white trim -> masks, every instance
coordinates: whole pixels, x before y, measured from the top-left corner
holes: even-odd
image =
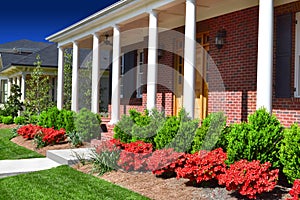
[[[144,64],[145,58],[144,51],[143,49],[139,49],[137,52],[137,65],[136,82],[136,98],[142,98],[142,88],[141,88],[143,84],[143,79],[145,68]]]
[[[57,108],[61,110],[63,107],[63,97],[64,79],[64,49],[61,47],[59,47],[58,50],[58,66],[57,83]]]
[[[73,64],[72,73],[72,95],[71,106],[71,110],[77,112],[78,110],[78,79],[79,61],[79,45],[77,41],[74,41],[73,44],[73,59],[72,66]]]

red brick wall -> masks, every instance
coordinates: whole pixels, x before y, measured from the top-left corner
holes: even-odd
[[[228,123],[238,122],[246,120],[249,113],[251,113],[255,110],[256,92],[257,41],[258,29],[258,7],[253,7],[247,9],[235,12],[200,22],[199,26],[205,26],[209,28],[210,38],[210,55],[216,66],[217,67],[208,67],[208,71],[207,77],[209,89],[209,112],[213,112],[223,110],[226,114],[228,118]],[[218,30],[225,29],[227,33],[225,40],[225,44],[222,49],[218,50],[214,44],[214,40]],[[223,80],[224,87],[220,89],[220,81],[219,76]],[[220,75],[216,74],[216,69],[218,69]],[[219,86],[215,84],[219,82]]]

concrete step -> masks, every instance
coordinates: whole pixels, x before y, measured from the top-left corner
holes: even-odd
[[[43,170],[45,170],[62,165],[48,158],[33,158],[31,159],[9,160],[1,160],[0,163],[0,178],[3,178],[8,176],[12,176],[25,173]]]
[[[55,150],[48,150],[46,154],[47,158],[48,158],[58,163],[65,165],[73,165],[81,161],[82,160],[88,161],[92,159],[93,152],[94,148],[81,148],[77,149],[73,149]]]

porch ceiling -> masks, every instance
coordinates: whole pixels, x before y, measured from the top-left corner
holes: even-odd
[[[111,24],[119,24],[122,32],[139,28],[148,27],[148,10],[154,9],[158,11],[159,27],[170,29],[185,25],[185,0],[152,1],[128,0],[127,5],[125,1],[121,2],[119,7],[115,8],[110,11],[109,9],[105,10],[106,14],[98,17],[97,13],[53,35],[48,37],[48,40],[60,43],[66,47],[71,47],[71,41],[78,40],[82,48],[92,48],[92,38],[91,34],[99,27],[103,27],[103,30],[98,30],[103,37],[107,33],[111,34]],[[259,0],[196,0],[197,10],[197,21],[204,20],[250,7],[257,6]],[[274,0],[274,5],[276,6],[298,0]],[[138,39],[136,34],[131,37],[138,41],[148,34],[146,33],[140,33]],[[125,2],[124,6],[120,5]]]

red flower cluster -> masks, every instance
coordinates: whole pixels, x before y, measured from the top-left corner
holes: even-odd
[[[299,200],[300,198],[300,179],[296,179],[294,182],[292,189],[289,191],[289,194],[293,197],[286,200]]]
[[[268,162],[260,165],[260,161],[254,161],[250,162],[246,160],[241,160],[230,165],[230,168],[226,170],[225,174],[219,176],[219,185],[225,185],[227,190],[236,190],[242,195],[244,195],[251,199],[256,198],[256,194],[259,194],[273,190],[277,183],[278,177],[278,169],[274,170],[270,170],[271,164]]]
[[[17,130],[18,131],[16,132],[24,138],[29,139],[33,139],[36,134],[41,131],[43,127],[35,125],[29,124],[30,125],[26,125],[21,127]]]
[[[101,141],[100,145],[97,146],[96,151],[99,155],[100,154],[103,152],[112,152],[117,150],[124,149],[124,142],[123,144],[120,140],[116,139],[110,139],[112,140],[102,141]]]
[[[41,136],[43,141],[47,143],[45,144],[52,144],[57,143],[64,140],[66,138],[65,131],[64,129],[56,130],[55,130],[52,128],[44,128],[40,126],[29,124],[30,125],[23,126],[18,129],[17,132],[20,135],[24,138],[29,139],[33,139],[38,133]]]
[[[54,144],[65,140],[66,136],[65,130],[62,128],[59,130],[55,130],[52,128],[43,128],[42,130],[43,136],[42,140],[48,144]]]
[[[124,144],[124,150],[120,153],[120,157],[118,163],[118,164],[123,170],[128,171],[146,171],[147,169],[147,158],[151,155],[152,151],[152,144],[143,142],[144,141],[137,141],[132,143],[126,144]]]
[[[226,169],[225,161],[227,158],[227,156],[220,147],[210,152],[205,151],[201,151],[193,154],[190,154],[186,155],[186,160],[184,166],[185,167],[180,168],[180,167],[176,169],[177,177],[178,178],[187,178],[191,180],[189,181],[197,181],[195,182],[200,183],[203,181],[207,181],[216,178],[217,180],[220,175],[225,173]]]
[[[154,152],[152,154],[148,159],[148,170],[152,171],[154,173],[152,174],[160,175],[164,173],[175,172],[175,169],[182,166],[185,162],[185,154],[176,152],[171,148],[169,149],[165,149],[157,150]]]

